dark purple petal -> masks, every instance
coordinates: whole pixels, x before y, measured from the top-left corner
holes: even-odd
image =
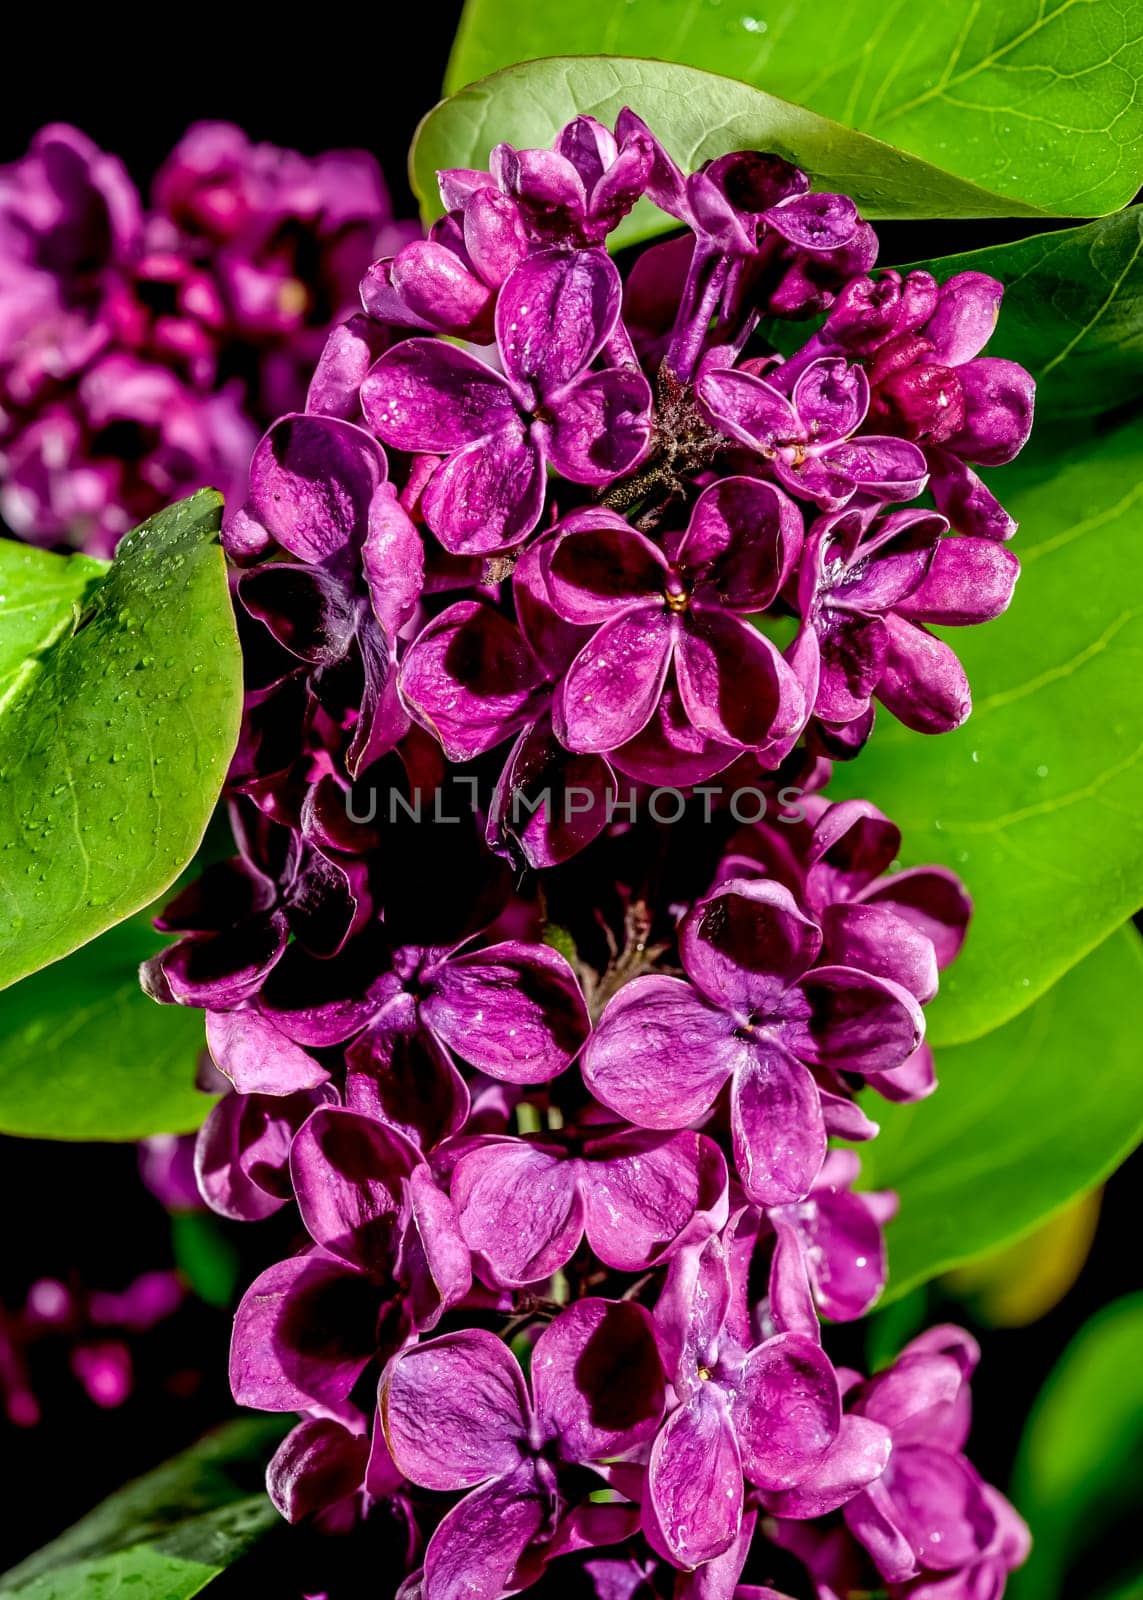
[[[386,1442],[400,1472],[422,1487],[438,1490],[462,1490],[517,1468],[527,1444],[531,1411],[521,1369],[504,1344],[491,1333],[481,1329],[468,1329],[410,1346],[391,1359],[381,1379],[379,1401]]]
[[[911,922],[897,915],[893,907],[862,903],[826,907],[821,914],[826,960],[837,965],[855,968],[889,979],[905,988],[923,1005],[934,997],[938,988],[938,966],[932,941]]]
[[[931,447],[926,452],[926,459],[931,473],[929,486],[938,509],[959,533],[1002,541],[1008,541],[1017,531],[1017,524],[975,472],[956,456],[943,449]]]
[[[534,529],[541,515],[545,485],[543,456],[537,445],[529,439],[521,423],[513,417],[499,430],[455,452],[431,477],[422,502],[427,522],[446,550],[455,555],[481,555],[505,550],[522,541]]]
[[[658,547],[644,535],[637,532],[615,514],[602,510],[575,513],[553,540],[538,547],[542,560],[548,595],[558,615],[573,624],[592,625],[604,624],[624,609],[662,595],[667,581],[667,564]]]
[[[830,357],[813,362],[798,378],[791,396],[791,402],[802,424],[803,436],[822,444],[844,439],[854,432],[864,419],[869,405],[869,383],[864,371],[859,365],[850,365],[842,358]]]
[[[254,918],[219,934],[187,936],[142,964],[139,977],[145,991],[162,1003],[180,1003],[210,1009],[224,1009],[240,1005],[257,993],[285,951],[290,930],[285,913],[275,911],[272,915]]]
[[[564,1070],[585,1041],[590,1028],[584,999],[572,969],[559,953],[545,946],[510,941],[452,958],[424,977],[429,989],[420,1009],[423,1019],[439,1038],[472,1065],[502,1082],[544,1083]]]
[[[588,366],[601,349],[615,323],[621,299],[621,284],[618,269],[602,249],[569,252],[548,249],[529,257],[510,273],[500,292],[495,317],[498,344],[506,373],[516,385],[540,398],[564,388]]]
[[[958,954],[963,943],[972,911],[972,902],[959,878],[947,868],[923,867],[901,871],[870,887],[862,898],[869,904],[890,906],[898,915],[907,919],[934,944],[939,969],[943,970]]]
[[[369,425],[385,441],[404,451],[451,452],[461,445],[484,439],[517,421],[516,407],[505,378],[461,348],[441,340],[415,338],[402,341],[378,360],[361,386],[361,404]]]
[[[584,1213],[576,1163],[563,1160],[560,1152],[524,1142],[496,1140],[463,1155],[454,1169],[451,1192],[466,1243],[487,1262],[496,1282],[514,1287],[546,1279],[570,1259],[583,1235]]]
[[[806,1008],[790,1018],[782,1029],[783,1042],[800,1059],[810,1064],[857,1072],[890,1070],[900,1065],[922,1042],[925,1022],[919,1004],[909,992],[889,980],[842,966],[817,967],[798,985]]]
[[[471,1253],[462,1235],[451,1199],[438,1188],[427,1165],[418,1164],[410,1174],[407,1189],[410,1212],[400,1264],[413,1326],[420,1332],[433,1329],[445,1311],[460,1303],[472,1287]]]
[[[569,1306],[544,1330],[534,1346],[530,1371],[537,1417],[546,1434],[557,1439],[562,1460],[570,1462],[597,1462],[633,1449],[653,1436],[663,1414],[665,1381],[650,1314],[634,1302],[584,1298]]]
[[[673,977],[654,975],[637,978],[623,986],[607,1005],[584,1050],[580,1066],[589,1090],[605,1105],[640,1126],[674,1130],[705,1116],[738,1060],[741,1043],[732,1037],[733,1024],[723,1013],[706,1003],[688,984]]]
[[[608,753],[634,737],[648,724],[662,692],[674,645],[675,627],[666,610],[648,606],[631,610],[601,627],[572,663],[557,692],[553,718],[558,737],[573,750]]]
[[[914,499],[924,488],[927,476],[925,457],[917,446],[904,439],[871,435],[862,435],[848,441],[830,445],[822,453],[820,460],[832,473],[844,476],[852,488],[888,501],[904,502]],[[807,493],[815,492],[807,486]]]
[[[370,501],[377,487],[387,476],[386,456],[374,440],[359,427],[329,416],[291,415],[276,422],[259,443],[251,462],[248,510],[284,549],[307,564],[345,564],[352,546],[363,536]]]
[[[536,692],[543,680],[540,669],[517,627],[493,607],[474,600],[464,600],[448,608],[424,627],[404,656],[400,671],[400,693],[415,718],[437,737],[450,761],[465,761],[496,746],[529,721]]]
[[[486,838],[490,848],[497,851],[514,845],[529,865],[538,869],[557,865],[571,858],[595,839],[609,822],[618,787],[609,763],[599,754],[568,752],[555,738],[549,717],[545,715],[521,733],[505,764],[492,801]]]
[[[447,1053],[427,1033],[393,1034],[378,1028],[369,1030],[346,1049],[346,1105],[388,1124],[427,1151],[461,1128],[468,1115],[470,1100],[465,1082]]]
[[[267,1468],[267,1492],[276,1509],[291,1524],[310,1514],[323,1510],[354,1493],[363,1484],[370,1451],[368,1436],[353,1434],[332,1418],[307,1418],[292,1429],[275,1453]]]
[[[742,1515],[743,1471],[736,1435],[721,1388],[710,1382],[701,1385],[689,1402],[671,1415],[652,1447],[647,1478],[648,1495],[644,1503],[644,1525],[653,1541],[656,1530],[675,1563],[687,1568],[712,1560],[735,1543]],[[658,1527],[647,1528],[648,1513]]]
[[[1035,384],[1030,374],[1015,362],[989,357],[975,359],[959,369],[958,375],[964,390],[966,413],[964,427],[947,442],[949,451],[970,461],[986,465],[998,465],[1010,461],[1023,447],[1031,431],[1034,407]]]
[[[613,368],[584,376],[552,399],[553,419],[541,426],[548,458],[562,476],[574,482],[599,486],[634,469],[650,444],[652,391],[640,371]]]
[[[512,1587],[513,1572],[530,1542],[549,1526],[554,1507],[555,1488],[550,1469],[542,1462],[528,1460],[467,1496],[443,1518],[426,1547],[422,1600],[498,1600]]]
[[[826,1136],[817,1087],[807,1068],[769,1040],[742,1040],[739,1045],[738,1064],[732,1085],[731,1126],[736,1168],[748,1198],[761,1205],[779,1205],[799,1200],[809,1192],[826,1154]]]
[[[412,240],[393,257],[372,263],[361,282],[361,301],[369,316],[382,324],[433,330],[460,336],[488,336],[494,297],[486,283],[476,276],[456,252],[438,239]]]
[[[976,1473],[962,1457],[924,1446],[896,1447],[881,1481],[891,1503],[895,1523],[910,1544],[922,1568],[952,1572],[978,1559],[992,1541],[996,1522]]]
[[[395,1261],[402,1194],[401,1183],[416,1166],[417,1151],[399,1133],[357,1112],[338,1108],[318,1108],[295,1136],[289,1157],[294,1190],[305,1227],[316,1243],[364,1272],[385,1272]]]
[[[751,478],[733,477],[722,480],[703,491],[695,505],[688,528],[673,546],[673,557],[701,584],[700,599],[710,592],[718,603],[733,611],[760,611],[770,605],[796,563],[802,544],[802,516],[796,505],[776,487]]]
[[[747,373],[725,370],[706,371],[698,380],[697,394],[720,428],[730,436],[749,447],[761,449],[764,454],[771,454],[784,445],[804,439],[803,427],[790,401],[767,383]]]
[[[389,338],[387,330],[380,328],[372,318],[356,314],[337,324],[331,329],[312,376],[306,398],[306,413],[328,415],[355,422],[359,414],[359,388],[373,362],[382,352]]]
[[[241,575],[238,585],[240,600],[250,614],[263,622],[277,641],[299,659],[315,665],[329,665],[344,658],[356,629],[356,607],[351,593],[341,578],[316,567],[282,563],[266,563]]]
[[[691,979],[711,1002],[748,1021],[755,1012],[770,1013],[789,986],[816,960],[822,943],[819,926],[801,913],[789,891],[777,882],[734,878],[720,885],[714,894],[698,902],[679,927],[681,959]]]
[[[271,1266],[249,1287],[236,1312],[231,1346],[230,1381],[236,1403],[268,1411],[295,1411],[321,1405],[336,1410],[344,1405],[356,1381],[378,1349],[379,1291],[368,1279],[333,1258],[319,1254],[301,1255]]]
[[[716,609],[695,605],[687,615],[678,636],[675,663],[679,692],[691,722],[699,732],[718,742],[756,749],[795,733],[805,722],[805,702],[801,685],[770,638],[747,622]]]

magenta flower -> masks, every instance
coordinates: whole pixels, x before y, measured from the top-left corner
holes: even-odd
[[[645,128],[629,125],[617,137],[591,116],[579,116],[562,128],[550,150],[517,150],[505,143],[494,147],[489,159],[490,174],[503,194],[514,199],[528,237],[532,244],[584,248],[601,244],[646,190],[655,155],[655,141]],[[455,189],[461,175],[445,172],[440,175],[443,195]]]
[[[451,1192],[464,1238],[493,1283],[518,1286],[546,1279],[570,1260],[584,1235],[599,1260],[620,1271],[640,1271],[661,1263],[694,1234],[714,1232],[726,1222],[727,1180],[725,1160],[712,1140],[690,1132],[667,1136],[630,1130],[576,1143],[489,1138],[462,1154],[453,1169]]]
[[[611,512],[587,511],[574,514],[540,551],[552,608],[568,623],[593,630],[566,671],[555,699],[554,726],[562,744],[581,752],[610,752],[620,770],[632,770],[625,749],[652,722],[670,685],[694,733],[725,751],[724,766],[742,749],[785,753],[805,718],[801,686],[772,642],[742,618],[771,604],[798,557],[802,525],[796,508],[781,491],[747,478],[730,478],[712,486],[699,497],[685,532],[668,535],[663,550]],[[635,760],[633,776],[645,776],[645,760]]]
[[[882,1576],[891,1583],[903,1583],[925,1572],[934,1582],[936,1575],[984,1565],[996,1549],[998,1530],[997,1503],[1004,1507],[1008,1533],[1019,1520],[993,1491],[988,1491],[961,1452],[969,1426],[968,1380],[980,1356],[972,1337],[955,1327],[934,1327],[910,1343],[890,1370],[864,1383],[851,1399],[852,1414],[882,1424],[892,1435],[892,1451],[883,1475],[847,1505],[844,1514],[849,1530],[867,1549]]]
[[[780,483],[797,496],[813,500],[825,510],[837,510],[858,492],[885,501],[906,501],[915,498],[925,485],[927,468],[922,453],[913,443],[894,437],[857,434],[869,408],[869,384],[862,369],[839,358],[822,358],[802,370],[788,396],[771,382],[748,371],[710,367],[698,378],[697,393],[719,429],[763,458]],[[781,366],[771,375],[781,382]]]
[[[635,367],[590,370],[618,324],[621,289],[618,271],[601,250],[569,254],[545,250],[517,266],[503,285],[494,315],[501,373],[452,345],[416,338],[404,341],[378,360],[362,387],[360,400],[370,425],[384,442],[401,450],[441,453],[447,457],[430,482],[422,500],[425,518],[446,549],[459,554],[486,554],[516,546],[537,526],[543,505],[546,463],[572,481],[600,485],[630,470],[648,447],[651,389]]]
[[[677,1403],[654,1442],[649,1461],[642,1521],[651,1543],[684,1569],[712,1560],[730,1548],[740,1533],[746,1480],[763,1490],[787,1491],[816,1469],[836,1444],[842,1424],[841,1397],[834,1369],[816,1341],[797,1333],[782,1333],[757,1344],[737,1305],[741,1294],[721,1239],[714,1238],[676,1254],[654,1316]]]
[[[951,647],[930,632],[924,624],[961,625],[990,621],[1007,609],[1019,572],[1018,560],[992,540],[974,537],[946,538],[946,519],[920,510],[897,511],[876,522],[874,506],[852,506],[815,522],[807,537],[798,582],[798,608],[811,626],[798,662],[816,684],[814,712],[827,725],[871,725],[871,698],[876,697],[907,726],[924,733],[946,732],[964,722],[971,708],[971,693],[963,670]]]
[[[776,1234],[770,1272],[770,1306],[775,1325],[786,1331],[812,1332],[816,1327],[813,1306],[833,1322],[853,1321],[867,1314],[882,1292],[888,1275],[883,1227],[897,1212],[896,1196],[888,1192],[855,1194],[850,1191],[859,1171],[859,1160],[851,1150],[830,1150],[808,1195],[801,1201],[767,1209],[766,1216]]]
[[[394,1130],[349,1110],[329,1107],[316,1109],[295,1135],[290,1150],[290,1174],[302,1220],[316,1248],[266,1269],[247,1292],[236,1313],[231,1349],[230,1382],[237,1403],[283,1411],[319,1406],[341,1414],[368,1363],[400,1346],[410,1333],[431,1329],[445,1310],[463,1298],[472,1283],[469,1253],[457,1230],[454,1211],[415,1147]]]
[[[599,1100],[640,1127],[681,1128],[707,1115],[724,1084],[730,1081],[732,1138],[736,1167],[748,1197],[764,1207],[798,1201],[809,1193],[826,1154],[827,1123],[813,1069],[835,1069],[866,1074],[898,1068],[918,1046],[924,1031],[923,1015],[913,996],[894,982],[845,966],[814,967],[822,946],[821,928],[800,912],[788,890],[775,883],[732,879],[696,905],[680,925],[680,953],[689,980],[655,975],[633,979],[610,1001],[584,1051],[583,1078]]]
[[[441,1520],[425,1551],[422,1600],[449,1600],[464,1593],[495,1596],[513,1587],[512,1575],[526,1550],[554,1534],[563,1467],[594,1464],[631,1450],[653,1435],[663,1411],[664,1379],[649,1314],[636,1304],[587,1298],[568,1308],[538,1337],[531,1358],[531,1397],[515,1359],[495,1336],[477,1328],[449,1334],[400,1352],[390,1362],[381,1381],[380,1406],[385,1437],[397,1467],[414,1483],[436,1491],[469,1491]]]

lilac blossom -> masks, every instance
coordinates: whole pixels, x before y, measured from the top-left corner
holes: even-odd
[[[514,268],[500,292],[494,317],[501,372],[454,346],[423,339],[407,339],[379,359],[361,387],[362,404],[368,421],[384,442],[401,450],[443,453],[446,458],[431,480],[423,499],[425,519],[447,549],[455,553],[488,554],[518,545],[538,525],[544,500],[546,463],[576,483],[602,484],[629,471],[648,447],[651,391],[643,375],[633,366],[591,369],[617,325],[621,289],[618,271],[601,250],[577,252],[542,251]]]
[[[511,1587],[512,1574],[530,1546],[551,1537],[560,1500],[560,1466],[597,1463],[630,1450],[653,1434],[663,1410],[664,1378],[648,1314],[638,1305],[588,1298],[565,1310],[538,1338],[531,1355],[531,1397],[515,1359],[495,1336],[477,1328],[449,1334],[395,1355],[382,1378],[380,1404],[385,1436],[397,1467],[414,1482],[428,1489],[467,1493],[442,1520],[425,1550],[423,1600],[451,1600],[464,1594],[499,1595]]]
[[[233,1220],[300,1219],[305,1246],[254,1282],[236,1317],[231,1384],[242,1403],[301,1413],[267,1480],[282,1515],[337,1532],[385,1518],[398,1530],[400,1600],[450,1600],[574,1586],[605,1600],[783,1600],[753,1582],[772,1542],[798,1557],[823,1596],[886,1583],[894,1600],[997,1592],[1024,1548],[1018,1522],[963,1461],[969,1344],[941,1329],[868,1383],[830,1363],[826,1323],[863,1317],[884,1287],[893,1194],[857,1192],[858,1158],[827,1143],[877,1136],[857,1086],[906,1102],[936,1089],[922,1013],[962,943],[972,906],[945,868],[894,869],[904,846],[893,822],[866,802],[828,800],[829,755],[854,756],[872,732],[874,704],[931,733],[959,725],[971,702],[956,656],[929,628],[991,620],[1012,597],[1015,559],[941,500],[942,461],[991,463],[1020,444],[1031,383],[980,358],[996,302],[986,283],[870,273],[877,241],[852,204],[767,152],[735,152],[684,174],[637,116],[624,111],[614,132],[580,116],[544,151],[496,147],[486,169],[440,173],[445,214],[422,240],[385,239],[360,283],[360,309],[325,340],[303,411],[282,417],[256,448],[246,499],[226,515],[249,688],[229,789],[240,852],[176,901],[165,924],[181,936],[144,974],[155,997],[201,1005],[221,1096],[196,1140],[196,1177],[207,1204]],[[165,180],[187,236],[222,240],[263,183],[291,194],[300,168],[269,163],[229,136],[206,134]],[[687,230],[620,268],[602,246],[636,201],[651,201]],[[289,242],[243,257],[270,321],[291,314]],[[158,253],[148,264],[205,323],[229,302]],[[763,316],[826,316],[784,360],[765,344]],[[183,329],[140,319],[138,339],[178,344]],[[464,816],[421,814],[471,788]],[[205,361],[210,343],[186,337],[184,362]],[[938,511],[910,507],[931,476]]]
[[[680,929],[680,951],[688,980],[657,975],[635,978],[609,1003],[583,1055],[583,1076],[597,1099],[641,1126],[663,1128],[683,1127],[707,1114],[725,1083],[731,1084],[731,1125],[735,1164],[747,1194],[762,1206],[803,1199],[820,1171],[826,1150],[827,1114],[813,1070],[842,1066],[849,1072],[874,1073],[896,1069],[913,1053],[923,1037],[923,1016],[914,997],[897,983],[844,965],[814,966],[822,946],[821,928],[799,911],[790,893],[777,883],[730,879],[688,913]]]

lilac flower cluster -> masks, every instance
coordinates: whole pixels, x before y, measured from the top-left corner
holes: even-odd
[[[1017,574],[1006,518],[972,470],[1014,455],[1031,425],[1032,380],[1014,364],[979,356],[996,318],[1000,287],[979,274],[870,277],[877,240],[852,206],[776,157],[740,152],[684,176],[638,117],[624,111],[614,133],[581,116],[545,152],[497,147],[486,170],[441,173],[445,218],[364,276],[361,313],[331,335],[302,412],[277,421],[255,450],[245,504],[227,517],[248,666],[247,714],[228,793],[239,852],[176,899],[162,925],[181,936],[143,971],[155,999],[203,1007],[212,1059],[234,1086],[209,1115],[195,1151],[201,1193],[224,1216],[254,1220],[296,1205],[301,1247],[253,1283],[235,1317],[230,1379],[240,1404],[303,1415],[270,1466],[269,1493],[287,1518],[390,1518],[402,1600],[492,1600],[535,1584],[599,1597],[774,1598],[777,1565],[800,1560],[823,1598],[885,1590],[896,1600],[999,1595],[1027,1540],[1019,1518],[963,1457],[975,1347],[958,1329],[933,1329],[869,1382],[830,1362],[820,1323],[862,1317],[882,1289],[892,1195],[855,1192],[858,1156],[829,1143],[873,1138],[870,1095],[917,1100],[936,1087],[922,1011],[963,940],[971,904],[951,872],[897,868],[899,830],[871,804],[827,800],[830,757],[852,757],[871,733],[875,704],[926,733],[954,727],[969,713],[969,689],[952,648],[928,626],[983,622],[1005,609]],[[637,201],[656,203],[686,229],[619,272],[603,242]],[[468,781],[489,795],[449,827],[418,822],[419,802]],[[763,337],[773,316],[819,319],[800,351],[782,360]],[[660,783],[685,795],[673,826],[624,808]],[[732,799],[747,789],[765,804],[747,824]],[[909,506],[928,484],[937,509]]]
[[[306,381],[332,321],[347,312],[361,274],[393,220],[380,169],[365,152],[330,152],[310,160],[295,152],[253,143],[233,124],[203,123],[192,127],[159,170],[149,211],[121,163],[73,128],[55,124],[39,131],[24,158],[0,170],[0,513],[13,534],[38,543],[76,545],[109,556],[121,534],[175,498],[207,484],[241,491],[250,451],[265,423],[304,400]]]

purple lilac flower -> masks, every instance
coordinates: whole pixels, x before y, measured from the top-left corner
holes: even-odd
[[[0,170],[0,387],[4,416],[0,437],[0,511],[12,532],[35,543],[80,545],[95,555],[111,555],[122,533],[195,488],[213,484],[238,497],[252,446],[267,422],[303,404],[309,375],[333,322],[352,309],[356,286],[392,214],[378,167],[365,152],[328,152],[314,158],[252,142],[233,124],[212,123],[193,126],[160,170],[149,212],[122,165],[74,129],[58,124],[40,130],[24,158]]]
[[[560,1504],[561,1466],[603,1462],[645,1441],[656,1429],[663,1410],[664,1378],[649,1315],[639,1305],[588,1298],[567,1309],[539,1336],[531,1355],[531,1397],[515,1359],[495,1336],[478,1328],[450,1334],[397,1354],[382,1378],[380,1404],[385,1436],[397,1467],[416,1484],[438,1491],[468,1491],[437,1527],[425,1552],[423,1600],[440,1600],[463,1593],[503,1594],[528,1547],[553,1535]]]
[[[645,451],[649,436],[650,388],[640,371],[630,366],[591,370],[615,329],[622,289],[617,268],[601,250],[570,254],[547,250],[525,260],[509,274],[500,292],[494,319],[500,372],[453,345],[408,338],[382,357],[361,386],[366,419],[385,443],[405,451],[442,453],[446,458],[430,482],[423,501],[426,521],[447,549],[458,554],[488,554],[518,545],[538,524],[544,500],[546,464],[576,483],[601,484],[630,470]]]
[[[231,1381],[242,1402],[301,1414],[268,1473],[275,1505],[330,1532],[391,1527],[400,1600],[579,1591],[609,1600],[782,1600],[745,1578],[780,1544],[825,1596],[888,1584],[893,1599],[996,1593],[1024,1548],[1018,1524],[962,1460],[969,1345],[945,1329],[868,1383],[830,1363],[821,1324],[862,1317],[882,1291],[895,1195],[855,1191],[858,1158],[827,1143],[876,1137],[857,1085],[904,1102],[937,1087],[921,1012],[963,941],[971,907],[960,881],[940,867],[895,871],[900,832],[867,802],[830,803],[828,755],[854,756],[871,733],[875,700],[914,728],[955,727],[970,705],[957,659],[928,627],[990,620],[1008,604],[1017,569],[1008,552],[951,513],[908,506],[942,462],[994,459],[1020,442],[1028,384],[976,362],[995,306],[978,284],[942,290],[924,274],[869,280],[877,240],[851,204],[767,153],[737,152],[684,175],[637,117],[624,112],[614,132],[578,117],[545,152],[498,146],[487,169],[441,173],[445,215],[422,241],[388,241],[361,281],[361,309],[326,341],[302,412],[277,422],[256,450],[247,499],[226,516],[248,675],[246,714],[229,786],[240,851],[167,913],[181,939],[146,969],[152,994],[204,1006],[210,1053],[227,1088],[196,1139],[196,1176],[208,1205],[234,1219],[299,1216],[306,1244],[251,1286],[236,1318]],[[205,136],[172,201],[196,236],[222,236],[264,179],[245,146]],[[663,206],[688,232],[619,269],[602,243],[638,199]],[[823,313],[826,321],[784,360],[764,345],[762,317]],[[202,282],[152,257],[184,300],[209,309]],[[471,786],[466,815],[421,816]],[[271,298],[278,260],[256,259]]]
[[[708,1114],[724,1084],[730,1083],[732,1140],[736,1168],[747,1194],[761,1205],[779,1205],[806,1196],[825,1158],[828,1122],[813,1067],[872,1074],[897,1069],[919,1045],[924,1031],[923,1015],[913,996],[897,983],[845,965],[816,966],[823,935],[780,884],[732,879],[694,907],[680,927],[680,952],[688,980],[656,975],[635,978],[609,1003],[583,1054],[584,1079],[600,1101],[644,1127],[680,1127]]]

